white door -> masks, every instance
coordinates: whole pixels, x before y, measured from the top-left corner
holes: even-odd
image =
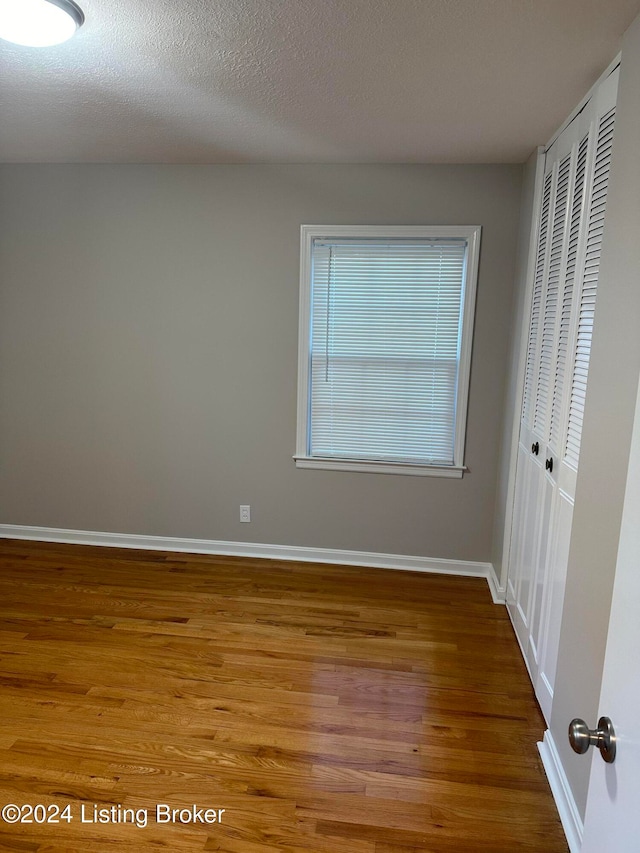
[[[615,71],[599,87],[596,94],[547,150],[538,221],[521,421],[518,451],[509,575],[507,583],[507,604],[544,716],[550,720],[558,648],[588,367],[612,141],[618,76]]]
[[[543,600],[543,616],[532,623],[538,643],[536,693],[546,719],[550,720],[556,669],[573,512],[594,315],[613,136],[618,73],[610,75],[600,87],[590,106],[597,120],[589,120],[586,110],[577,122],[572,151],[576,162],[571,206],[567,212],[566,253],[555,295],[555,360],[548,385],[549,389],[545,457],[554,463],[546,478],[550,495],[545,507],[547,546],[537,578],[538,590]],[[587,205],[583,216],[579,210]]]
[[[638,727],[640,720],[640,648],[640,394],[639,390],[630,458],[606,653],[599,716],[610,716],[615,729],[617,754],[613,764],[605,764],[599,753],[592,749],[592,762],[582,853],[637,853],[640,849],[640,736]],[[588,720],[589,726],[595,726],[596,720]],[[576,716],[580,716],[580,709],[576,707]]]

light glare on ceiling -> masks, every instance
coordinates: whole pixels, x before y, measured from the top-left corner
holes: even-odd
[[[84,16],[80,8],[71,0],[0,0],[0,38],[24,46],[41,47],[59,44],[71,38],[84,21]]]

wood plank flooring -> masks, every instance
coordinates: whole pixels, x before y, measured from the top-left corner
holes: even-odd
[[[34,806],[31,823],[0,822],[0,850],[77,853],[100,851],[217,851],[229,853],[564,853],[568,850],[535,745],[545,729],[504,608],[493,605],[484,580],[368,569],[5,541],[0,543],[0,805]],[[179,811],[165,822],[167,808]]]

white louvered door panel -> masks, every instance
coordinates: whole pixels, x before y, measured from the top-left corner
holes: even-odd
[[[553,174],[550,170],[545,176],[539,227],[534,286],[532,298],[530,327],[527,351],[526,372],[523,401],[522,420],[525,428],[531,429],[533,425],[534,401],[535,390],[537,382],[538,349],[542,310],[545,291],[545,282],[552,190]]]
[[[554,377],[549,442],[550,450],[556,457],[560,456],[563,436],[564,403],[565,397],[567,363],[568,359],[572,316],[574,315],[574,296],[578,250],[584,213],[585,189],[585,182],[589,137],[588,130],[578,145],[576,170],[571,203],[567,260],[561,299]]]
[[[529,664],[530,609],[531,595],[534,584],[535,571],[536,539],[539,527],[537,523],[539,500],[538,492],[541,480],[535,461],[531,457],[531,450],[520,441],[518,449],[518,470],[513,521],[514,529],[511,546],[511,569],[508,581],[507,605],[525,658]]]
[[[580,298],[575,356],[571,390],[565,457],[568,463],[577,469],[579,458],[583,418],[596,298],[610,163],[612,146],[615,108],[611,108],[599,121],[598,128],[593,179],[588,217],[586,249]]]
[[[586,383],[606,197],[606,177],[610,158],[617,76],[615,71],[602,85],[584,109],[548,150],[541,194],[526,359],[507,596],[507,605],[546,718],[550,714],[564,590]]]
[[[536,457],[536,468],[540,482],[538,488],[536,546],[534,554],[535,559],[530,609],[529,655],[532,669],[538,668],[541,638],[542,610],[546,577],[546,565],[548,546],[548,536],[555,484],[555,473],[552,468],[547,470],[546,464],[550,456],[548,451],[556,358],[558,344],[561,282],[566,276],[571,200],[571,192],[575,184],[576,159],[575,154],[574,131],[572,127],[562,140],[558,141],[557,159],[554,168],[557,175],[553,222],[551,234],[545,303],[538,370],[538,380],[536,404],[534,419],[534,441],[539,442],[540,452]]]
[[[537,490],[540,484],[539,459],[530,451],[535,440],[533,430],[538,383],[537,379],[546,290],[546,281],[549,259],[550,230],[553,221],[554,173],[552,169],[545,174],[544,179],[539,218],[530,324],[527,351],[518,459],[514,521],[514,533],[511,547],[512,565],[517,565],[517,571],[510,573],[507,595],[507,605],[526,659],[528,655],[530,628],[530,604],[535,575],[538,497]]]
[[[558,195],[559,164],[550,159],[544,178],[539,221],[527,356],[518,459],[517,501],[517,525],[514,529],[512,551],[518,570],[514,580],[515,593],[508,603],[524,655],[532,672],[536,667],[535,644],[531,640],[537,574],[539,570],[542,520],[547,502],[544,495],[544,426],[547,406],[544,387],[545,380],[541,367],[544,350],[548,350],[553,333],[554,298],[549,289],[549,276],[552,260],[557,263],[562,248],[562,197]]]
[[[553,213],[549,249],[544,305],[542,313],[542,322],[540,352],[537,367],[537,384],[535,401],[533,430],[535,438],[546,443],[548,436],[548,423],[550,392],[556,345],[556,321],[559,299],[560,277],[564,259],[564,251],[569,203],[569,189],[571,173],[572,158],[570,152],[553,168],[554,178]]]
[[[594,320],[608,181],[612,148],[618,75],[616,71],[603,83],[578,122],[579,136],[576,179],[569,232],[569,249],[558,337],[548,453],[554,462],[555,486],[551,514],[541,632],[542,643],[535,693],[548,720],[551,714],[574,504],[593,325]]]

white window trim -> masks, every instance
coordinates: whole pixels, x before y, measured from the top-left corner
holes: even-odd
[[[401,474],[455,478],[461,478],[465,472],[464,455],[473,332],[478,272],[481,226],[361,226],[302,225],[300,252],[300,295],[299,318],[297,431],[295,461],[298,468]],[[381,461],[338,459],[308,455],[310,337],[311,293],[311,273],[313,241],[318,238],[419,238],[424,239],[465,238],[468,245],[464,287],[464,298],[458,387],[457,391],[454,451],[454,464],[450,466],[407,464]]]

